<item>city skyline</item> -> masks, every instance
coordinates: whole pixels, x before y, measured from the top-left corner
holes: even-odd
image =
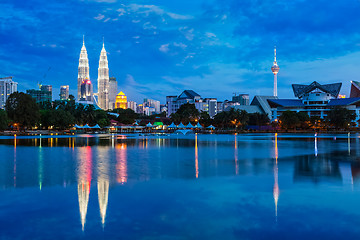
[[[2,69],[0,73],[1,77],[14,76],[14,81],[19,82],[19,90],[34,89],[38,82],[52,85],[56,100],[60,85],[70,85],[70,94],[76,95],[76,81],[78,56],[83,33],[85,35],[90,64],[90,80],[96,83],[97,69],[96,64],[101,47],[102,37],[106,39],[107,51],[112,59],[109,63],[110,75],[117,78],[119,90],[124,91],[130,99],[139,102],[144,98],[158,99],[163,103],[166,95],[173,95],[185,89],[192,89],[200,94],[218,98],[219,100],[230,99],[234,91],[253,95],[273,95],[273,75],[270,69],[273,59],[273,47],[276,43],[279,63],[281,70],[278,76],[278,96],[284,98],[294,98],[290,89],[291,83],[308,84],[315,80],[321,83],[343,82],[342,94],[348,95],[351,80],[359,80],[356,62],[360,59],[360,45],[356,27],[360,21],[357,13],[360,9],[360,2],[329,3],[324,1],[295,1],[290,3],[279,1],[265,1],[256,4],[251,1],[238,2],[233,0],[219,1],[178,2],[158,1],[155,6],[146,1],[135,1],[131,3],[122,3],[116,0],[72,1],[65,4],[59,4],[55,1],[47,2],[32,0],[24,4],[6,0],[1,3],[3,11],[1,19],[4,23],[1,27],[3,35],[0,47]],[[81,18],[74,12],[81,8]],[[261,87],[254,88],[254,84]],[[307,16],[313,16],[310,20]]]

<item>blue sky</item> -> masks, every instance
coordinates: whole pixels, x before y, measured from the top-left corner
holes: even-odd
[[[335,1],[315,0],[311,1],[303,0],[284,1],[268,0],[159,0],[155,1],[137,0],[128,1],[106,0],[37,0],[17,1],[1,0],[0,5],[0,76],[14,76],[14,80],[18,82],[20,91],[36,87],[38,82],[53,85],[53,96],[57,100],[60,85],[70,85],[70,92],[75,95],[78,62],[83,34],[89,56],[90,68],[90,77],[96,90],[98,62],[103,38],[108,55],[110,74],[118,79],[119,91],[123,90],[128,96],[129,100],[141,101],[145,97],[159,100],[164,104],[166,95],[179,95],[183,89],[193,89],[204,97],[216,97],[220,100],[230,99],[234,92],[255,95],[273,95],[273,76],[270,70],[273,59],[273,46],[277,44],[278,62],[280,69],[278,80],[278,94],[280,98],[293,98],[291,83],[310,83],[315,80],[321,83],[343,82],[342,94],[349,95],[350,80],[360,80],[360,14],[360,1],[354,0]]]

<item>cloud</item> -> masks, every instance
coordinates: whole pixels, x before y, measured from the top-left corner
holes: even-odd
[[[94,17],[94,19],[99,20],[105,19],[104,18],[105,16],[101,14],[98,14],[98,16]]]
[[[170,52],[169,51],[169,44],[164,44],[160,46],[159,50],[164,53]]]

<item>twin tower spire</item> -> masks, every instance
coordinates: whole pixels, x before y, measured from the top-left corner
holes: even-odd
[[[90,80],[89,73],[89,64],[88,57],[85,45],[84,36],[83,38],[83,45],[81,49],[79,61],[78,74],[78,100],[87,102],[91,103],[94,101],[93,86]],[[106,110],[109,109],[109,70],[108,66],[107,53],[104,46],[104,40],[102,48],[100,55],[98,73],[98,94],[94,94],[98,96],[98,103],[99,107]]]

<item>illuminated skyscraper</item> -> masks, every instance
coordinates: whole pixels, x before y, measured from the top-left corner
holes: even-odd
[[[100,54],[99,64],[98,73],[98,101],[99,107],[106,110],[109,109],[109,71],[108,64],[107,55],[106,51],[104,47],[104,43],[103,42],[103,47]]]
[[[277,97],[277,75],[279,71],[280,68],[279,67],[277,63],[276,56],[276,46],[274,49],[274,58],[273,67],[272,65],[271,69],[274,75],[274,96]]]
[[[77,99],[80,100],[81,96],[81,85],[85,79],[90,79],[89,72],[89,64],[87,52],[84,42],[84,38],[83,41],[83,45],[81,49],[79,61],[78,72],[78,84]],[[92,84],[91,86],[91,100],[92,98]]]
[[[110,77],[109,80],[109,109],[113,109],[115,108],[115,104],[116,98],[118,91],[117,82],[115,77]]]
[[[68,100],[69,98],[69,85],[64,85],[60,87],[60,100]]]
[[[115,108],[118,108],[127,109],[127,98],[125,94],[121,91],[116,97]]]
[[[79,100],[83,102],[83,101],[92,102],[92,93],[93,93],[91,81],[88,79],[84,79],[81,84],[81,96]]]

